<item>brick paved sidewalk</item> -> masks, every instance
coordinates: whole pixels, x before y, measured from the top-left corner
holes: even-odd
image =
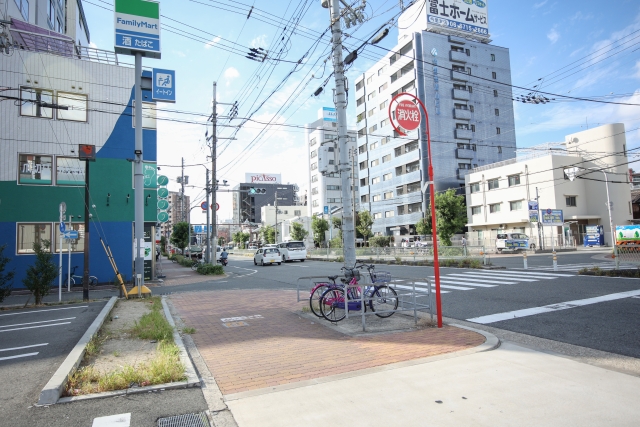
[[[221,391],[225,395],[343,373],[462,350],[480,345],[485,341],[484,335],[454,327],[430,328],[411,331],[355,337],[347,336],[320,323],[325,320],[311,320],[299,314],[305,303],[296,303],[296,291],[275,290],[271,291],[233,290],[178,294],[170,297],[185,325],[196,328],[193,338],[199,351],[216,380]],[[249,317],[243,320],[233,318],[237,317]]]

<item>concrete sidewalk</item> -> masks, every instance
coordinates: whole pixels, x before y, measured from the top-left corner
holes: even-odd
[[[637,404],[637,397],[640,390],[640,378],[619,373],[529,349],[510,343],[506,343],[496,350],[441,360],[272,393],[226,401],[239,427],[254,427],[317,425],[382,426],[567,426],[637,426],[640,422],[640,408]]]

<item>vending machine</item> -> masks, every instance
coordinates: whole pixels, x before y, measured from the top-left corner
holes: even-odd
[[[586,233],[584,239],[584,247],[600,246],[604,246],[604,227],[601,225],[586,226]]]

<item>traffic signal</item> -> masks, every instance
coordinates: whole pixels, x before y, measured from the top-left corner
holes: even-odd
[[[256,188],[252,187],[250,188],[249,189],[249,193],[250,195],[259,194],[266,194],[266,189],[264,188]]]

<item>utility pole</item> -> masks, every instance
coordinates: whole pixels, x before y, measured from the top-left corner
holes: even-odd
[[[351,151],[352,159],[351,178],[352,176],[351,184],[352,182],[351,188],[353,200],[353,208],[354,214],[359,211],[356,208],[357,204],[356,195],[356,185],[357,185],[356,181],[355,168],[356,152],[355,148],[349,151]]]
[[[345,266],[352,267],[356,264],[354,215],[352,209],[351,192],[349,188],[349,169],[347,124],[346,109],[346,79],[344,75],[344,65],[342,56],[341,27],[341,20],[339,0],[330,0],[331,6],[331,25],[333,48],[334,79],[336,88],[334,101],[336,106],[338,130],[338,144],[340,156],[339,169],[341,184],[343,215],[342,225]]]
[[[184,193],[184,158],[182,158],[181,161],[181,217],[183,223],[185,220],[185,214]]]
[[[277,222],[278,214],[278,193],[276,189],[275,194],[275,199],[274,203],[275,211],[275,229],[274,240],[274,244],[277,243],[278,227],[278,220]]]
[[[540,205],[538,191],[538,187],[536,187],[536,201],[538,205],[538,230],[539,246],[542,251],[544,248],[544,242],[542,238],[541,237],[541,229],[542,225],[540,211]]]
[[[217,207],[216,197],[217,185],[216,163],[217,125],[217,117],[216,82],[213,82],[213,88],[212,133],[211,157],[212,163],[212,181],[211,190],[212,194],[211,215],[211,233],[209,237],[208,251],[212,251],[211,254],[215,254],[217,252],[212,252],[213,248],[217,251],[217,229],[216,225]]]
[[[210,259],[211,248],[209,243],[210,241],[210,215],[209,211],[211,210],[210,199],[209,175],[209,170],[205,168],[206,170],[206,179],[205,183],[206,199],[207,212],[206,217],[207,225],[206,234],[207,250],[205,254],[204,253],[205,258],[205,262],[208,263]]]
[[[134,215],[135,223],[134,230],[136,246],[135,267],[135,275],[140,278],[139,283],[134,277],[134,281],[140,291],[144,283],[144,187],[143,164],[143,140],[142,117],[142,52],[135,52],[135,140],[134,181],[134,187],[135,191],[134,198]],[[88,178],[89,174],[89,161],[87,161],[86,173],[87,179],[85,200],[85,248],[89,247],[89,219],[88,202],[89,182]],[[88,282],[89,278],[88,263],[88,251],[85,250],[85,269],[83,281],[83,300],[88,302]]]

